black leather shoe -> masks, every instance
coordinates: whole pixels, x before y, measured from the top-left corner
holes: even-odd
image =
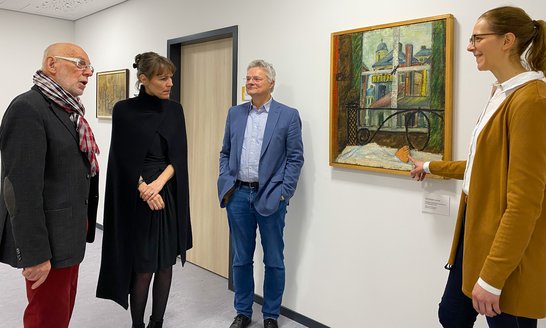
[[[150,320],[147,326],[147,328],[162,328],[163,320],[157,321],[153,320],[151,316],[150,315]]]
[[[230,328],[245,328],[249,326],[251,322],[251,319],[241,314],[238,314],[234,319],[233,323],[230,326]]]
[[[278,328],[278,325],[277,320],[273,319],[269,318],[271,319],[265,319],[264,322],[264,328]]]

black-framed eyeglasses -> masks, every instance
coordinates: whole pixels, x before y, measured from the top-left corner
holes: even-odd
[[[83,60],[79,58],[70,57],[58,56],[52,56],[55,58],[66,60],[74,63],[78,69],[84,71],[88,69],[92,70],[91,71],[91,73],[94,73],[94,69],[92,65],[88,64]]]
[[[474,46],[475,46],[476,40],[477,37],[479,42],[483,36],[496,35],[503,35],[500,33],[481,33],[479,34],[473,34],[469,39],[469,43],[470,43]]]

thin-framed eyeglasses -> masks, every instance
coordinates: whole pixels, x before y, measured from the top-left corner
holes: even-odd
[[[88,69],[92,70],[91,71],[91,73],[94,73],[94,69],[92,65],[88,64],[83,60],[79,58],[70,57],[58,56],[52,56],[57,59],[61,59],[69,61],[74,63],[78,69],[84,71]]]
[[[259,83],[263,81],[265,79],[259,76],[246,76],[246,82],[250,82],[253,81],[257,83]]]
[[[480,38],[484,36],[495,35],[503,35],[500,33],[481,33],[479,34],[472,34],[470,38],[469,39],[469,43],[471,43],[474,47],[476,44],[476,39],[477,37],[479,42],[481,40]]]

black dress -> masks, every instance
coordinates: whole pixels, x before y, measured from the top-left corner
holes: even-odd
[[[151,210],[146,202],[142,201],[138,196],[137,202],[136,215],[137,221],[134,227],[134,234],[132,239],[134,243],[133,254],[134,258],[133,267],[135,272],[154,272],[159,269],[171,266],[175,264],[177,255],[180,254],[178,246],[178,230],[175,201],[176,197],[176,187],[172,182],[176,177],[172,176],[160,192],[160,196],[162,197],[165,204],[165,208],[161,210]],[[157,132],[154,137],[150,148],[144,160],[142,176],[146,183],[151,183],[161,174],[170,163],[167,154],[167,143]]]
[[[186,251],[192,247],[187,156],[187,142],[183,109],[179,103],[149,95],[142,88],[138,97],[122,100],[114,106],[112,116],[112,132],[108,164],[104,202],[103,237],[101,264],[97,289],[97,297],[113,300],[127,309],[131,278],[134,272],[153,272],[175,263],[176,255],[180,255],[182,266],[186,258]],[[140,199],[137,185],[140,175],[148,182],[153,181],[169,164],[173,166],[175,174],[164,187],[160,193],[167,207],[160,211],[153,211]]]

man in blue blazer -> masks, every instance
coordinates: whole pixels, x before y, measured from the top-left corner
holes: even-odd
[[[276,328],[284,289],[285,280],[283,231],[285,224],[286,205],[294,194],[304,160],[300,118],[297,110],[277,102],[271,97],[275,82],[275,72],[272,65],[262,60],[255,60],[247,67],[246,89],[253,101],[230,108],[227,118],[222,149],[220,153],[218,187],[218,193],[221,207],[226,207],[230,229],[230,236],[233,249],[233,279],[235,291],[235,307],[237,314],[230,328],[243,328],[249,326],[251,322],[254,291],[253,268],[253,258],[256,241],[256,228],[259,228],[264,255],[265,273],[263,296],[264,301],[262,310],[265,328]]]

